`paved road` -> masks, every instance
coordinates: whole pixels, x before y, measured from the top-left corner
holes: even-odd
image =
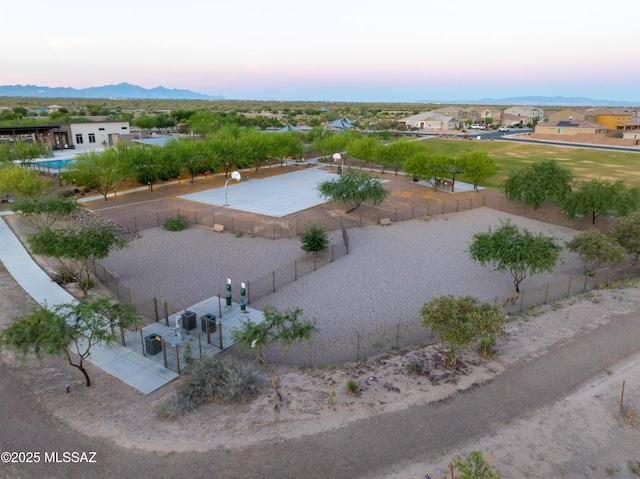
[[[530,362],[515,366],[491,382],[438,404],[418,407],[357,422],[348,428],[325,432],[296,440],[275,439],[270,443],[229,451],[218,449],[205,453],[158,454],[123,449],[108,441],[79,435],[46,414],[35,399],[16,386],[15,371],[4,371],[0,379],[0,403],[3,407],[0,423],[0,449],[22,451],[97,451],[96,464],[64,464],[0,465],[1,477],[83,478],[114,477],[130,478],[147,477],[291,478],[334,479],[382,476],[392,464],[435,460],[455,449],[460,442],[479,438],[516,419],[530,414],[568,395],[590,380],[604,374],[616,364],[638,352],[640,341],[640,321],[635,313],[616,317],[607,325],[583,334]]]

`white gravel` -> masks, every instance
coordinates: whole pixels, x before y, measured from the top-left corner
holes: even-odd
[[[493,302],[514,295],[515,291],[510,274],[494,272],[474,262],[467,253],[473,234],[501,225],[499,220],[509,218],[520,227],[554,236],[563,244],[578,233],[574,230],[510,215],[486,207],[434,217],[427,221],[420,219],[388,225],[349,229],[350,253],[250,304],[252,308],[260,309],[267,303],[282,309],[288,306],[303,308],[305,318],[315,318],[320,331],[316,338],[313,355],[318,359],[327,345],[346,350],[344,359],[331,355],[336,360],[353,359],[357,342],[362,350],[389,349],[400,332],[400,344],[406,344],[427,338],[429,334],[418,326],[420,307],[433,296],[442,294],[471,295],[483,301]],[[217,234],[201,227],[179,232],[168,232],[157,228],[143,231],[143,238],[132,242],[130,247],[112,254],[103,264],[120,275],[122,282],[134,289],[184,307],[220,293],[228,277],[235,281],[254,281],[290,264],[302,255],[298,239],[272,240],[246,237],[238,238],[229,233]],[[521,285],[522,290],[540,288],[550,281],[568,281],[568,276],[582,274],[582,264],[576,255],[565,251],[553,275],[543,274],[527,278]]]

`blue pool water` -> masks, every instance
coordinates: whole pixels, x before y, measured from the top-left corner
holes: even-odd
[[[39,162],[32,165],[37,169],[51,169],[60,170],[74,164],[74,160],[53,160],[49,161]]]

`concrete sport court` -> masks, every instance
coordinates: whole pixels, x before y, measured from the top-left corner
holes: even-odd
[[[225,187],[179,196],[179,198],[223,207],[227,202],[229,208],[275,217],[281,217],[325,203],[327,201],[318,194],[317,185],[323,182],[337,178],[335,168],[331,173],[318,167],[314,167],[300,171],[257,180],[242,180],[238,182],[233,179],[227,182],[225,202]]]

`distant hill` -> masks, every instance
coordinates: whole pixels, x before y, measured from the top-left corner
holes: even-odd
[[[170,89],[159,87],[148,89],[127,83],[122,83],[115,85],[110,85],[80,89],[65,87],[55,88],[31,85],[10,85],[0,86],[0,96],[13,97],[71,98],[141,99],[184,100],[222,100],[224,96],[212,96],[193,92],[188,90]]]
[[[498,99],[491,98],[478,100],[468,100],[434,101],[424,100],[419,103],[454,104],[485,105],[520,105],[543,106],[573,106],[577,107],[600,106],[623,107],[640,106],[640,101],[622,101],[604,100],[581,97],[567,97],[557,96],[553,97],[541,96],[524,96],[520,97],[513,97]]]

